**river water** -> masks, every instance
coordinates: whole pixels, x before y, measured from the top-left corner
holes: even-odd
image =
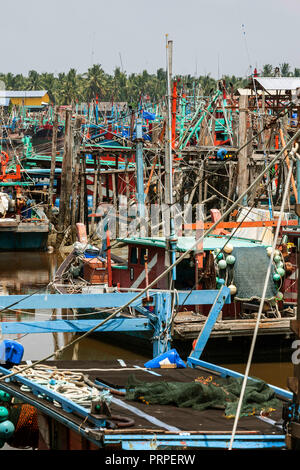
[[[54,253],[10,253],[0,253],[0,295],[41,293],[46,292],[47,285],[52,281],[56,270],[62,260]],[[272,346],[265,338],[260,338],[258,342],[258,348],[251,367],[250,375],[260,378],[271,384],[286,388],[287,377],[294,375],[291,360],[292,348],[291,350],[292,339],[286,340],[284,344],[278,340],[273,341]],[[92,359],[106,360],[111,359],[136,360],[147,360],[151,358],[149,351],[144,351],[142,347],[129,349],[113,342],[103,341],[93,337],[86,337],[75,346],[71,346],[64,350],[59,357],[54,358],[87,360]],[[51,333],[23,335],[3,335],[2,339],[8,338],[18,340],[24,347],[24,360],[39,360],[46,357],[71,341],[73,334]],[[230,342],[224,340],[221,346],[213,340],[209,340],[207,353],[202,358],[240,372],[244,372],[250,346],[250,340],[238,342],[234,346],[234,352],[231,353]],[[17,306],[13,306],[11,310],[0,310],[0,321],[16,321],[47,320],[52,315],[50,310],[28,311],[19,310]]]

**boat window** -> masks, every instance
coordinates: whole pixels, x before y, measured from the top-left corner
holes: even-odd
[[[138,260],[138,251],[137,247],[132,247],[131,249],[130,260],[131,264],[137,264]]]
[[[145,264],[145,256],[147,253],[147,252],[146,248],[142,248],[141,250],[140,257],[140,264],[143,265]]]

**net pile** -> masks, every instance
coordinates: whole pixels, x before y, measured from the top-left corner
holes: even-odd
[[[224,409],[226,418],[230,418],[235,416],[242,384],[242,379],[231,378],[221,379],[223,378],[214,379],[211,377],[205,378],[201,377],[194,382],[183,383],[181,382],[142,382],[137,380],[134,376],[129,376],[126,390],[126,399],[141,402],[152,405],[171,405],[182,408],[191,408],[201,411],[211,408]],[[264,381],[258,380],[256,381],[249,381],[246,388],[240,416],[247,416],[274,411],[281,406],[280,400],[276,398],[274,391]]]
[[[34,407],[28,404],[16,403],[10,407],[10,420],[14,423],[15,427],[15,431],[13,435],[7,442],[11,447],[20,448],[29,448],[27,447],[38,448],[39,433],[37,411]]]

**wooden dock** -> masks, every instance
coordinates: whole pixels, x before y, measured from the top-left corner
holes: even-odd
[[[173,331],[173,339],[195,339],[201,331],[206,321],[206,317],[190,312],[181,312],[174,318]],[[242,319],[240,318],[236,320],[217,320],[211,332],[210,338],[223,337],[230,338],[239,336],[252,336],[255,327],[256,319]],[[277,318],[271,319],[267,318],[262,320],[259,325],[258,335],[292,335],[293,333],[290,327],[290,321],[293,318]]]

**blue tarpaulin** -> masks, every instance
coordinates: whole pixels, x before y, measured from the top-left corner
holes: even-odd
[[[145,111],[143,111],[142,116],[144,119],[151,120],[155,120],[156,115],[152,113]]]

